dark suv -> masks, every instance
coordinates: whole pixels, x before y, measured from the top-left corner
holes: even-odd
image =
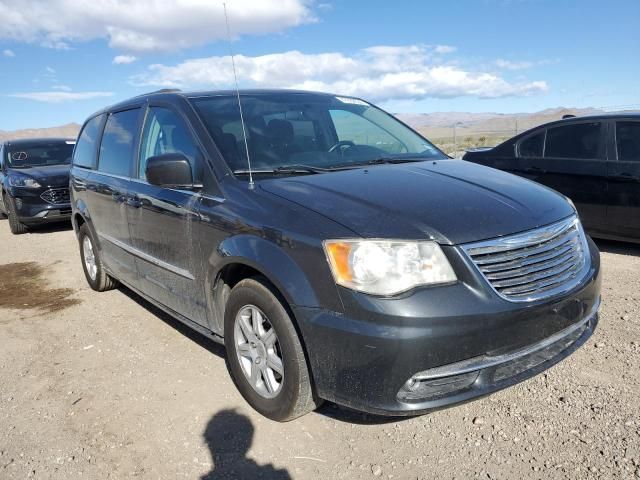
[[[0,183],[1,187],[0,204],[0,213],[8,217],[11,231],[15,234],[26,233],[27,227],[52,222],[68,221],[71,215],[69,191],[69,172],[75,140],[69,139],[49,139],[27,139],[8,141],[0,144]]]
[[[361,99],[296,91],[222,91],[197,93],[163,92],[137,97],[95,114],[85,122],[76,147],[71,177],[73,217],[86,278],[93,290],[108,290],[120,282],[196,330],[226,345],[229,372],[245,399],[264,416],[284,422],[310,411],[323,399],[369,412],[392,415],[415,414],[480,396],[524,380],[566,357],[594,332],[600,300],[599,253],[582,228],[575,211],[565,197],[539,185],[502,172],[448,158],[424,138],[388,114]]]
[[[568,196],[574,201],[583,223],[588,232],[595,237],[640,242],[640,114],[621,113],[614,114],[568,118],[540,126],[523,133],[492,149],[480,149],[466,153],[463,159],[507,171],[544,184]]]

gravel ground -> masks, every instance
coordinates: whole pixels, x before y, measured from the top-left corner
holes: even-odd
[[[73,231],[60,227],[13,237],[5,220],[0,222],[0,479],[48,478],[151,478],[155,479],[240,478],[312,479],[393,478],[397,479],[640,478],[640,247],[600,241],[604,273],[603,302],[600,325],[593,338],[572,356],[538,377],[483,399],[420,417],[407,419],[385,419],[349,412],[328,403],[319,411],[287,424],[274,423],[253,412],[238,394],[226,371],[222,348],[181,326],[125,289],[99,294],[86,287]],[[23,292],[19,302],[6,296],[11,292]]]

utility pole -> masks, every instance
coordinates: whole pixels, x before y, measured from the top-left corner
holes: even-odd
[[[456,127],[457,123],[454,123],[453,127],[453,131],[454,149],[454,157],[456,156],[457,150],[457,142]]]

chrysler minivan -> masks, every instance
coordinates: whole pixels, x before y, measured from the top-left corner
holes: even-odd
[[[230,374],[243,397],[258,411],[273,420],[288,421],[313,410],[324,400],[375,414],[412,415],[473,399],[525,380],[568,356],[591,336],[597,324],[600,299],[599,253],[583,229],[575,209],[565,196],[517,176],[450,158],[415,131],[368,102],[352,97],[288,90],[247,90],[189,93],[162,91],[136,97],[92,115],[83,125],[74,153],[71,177],[72,217],[87,282],[99,292],[122,284],[192,328],[225,345]]]

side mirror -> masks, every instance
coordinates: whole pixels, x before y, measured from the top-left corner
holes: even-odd
[[[153,185],[169,188],[194,188],[191,166],[186,156],[181,153],[174,152],[150,157],[147,160],[145,174],[148,182]]]

